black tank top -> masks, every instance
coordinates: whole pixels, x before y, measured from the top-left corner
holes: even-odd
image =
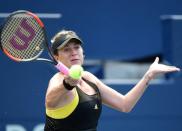
[[[50,117],[46,115],[46,121],[44,131],[96,131],[97,126],[100,115],[101,114],[102,106],[101,98],[99,90],[97,86],[93,83],[83,78],[82,78],[85,82],[89,84],[96,92],[96,94],[92,95],[88,95],[81,90],[80,88],[76,87],[77,92],[79,97],[79,102],[75,110],[67,117],[63,119],[55,119]]]

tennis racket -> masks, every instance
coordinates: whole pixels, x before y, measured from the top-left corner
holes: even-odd
[[[50,48],[49,48],[46,34],[43,22],[40,19],[37,15],[31,12],[24,10],[20,10],[12,13],[7,17],[2,25],[0,35],[0,46],[3,52],[11,59],[17,62],[19,62],[34,61],[34,60],[47,62],[55,65],[56,68],[61,72],[66,75],[69,75],[69,70],[63,63],[59,62],[57,62],[54,58]],[[41,58],[39,57],[46,48],[51,59]]]

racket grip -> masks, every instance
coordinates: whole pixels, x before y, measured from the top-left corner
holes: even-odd
[[[58,62],[58,63],[55,67],[61,72],[65,75],[69,76],[67,75],[69,75],[69,71],[68,67],[67,67],[63,64],[60,62]]]

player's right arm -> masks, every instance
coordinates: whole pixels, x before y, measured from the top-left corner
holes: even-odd
[[[53,108],[57,107],[59,103],[68,92],[69,91],[65,89],[63,85],[64,76],[60,73],[57,73],[50,79],[48,87],[46,94],[46,102],[45,100],[46,104],[45,102],[47,108]]]
[[[80,80],[81,79],[74,79],[69,76],[66,76],[61,73],[57,73],[50,79],[46,95],[46,108],[50,109],[54,109],[60,107],[61,107],[69,103],[73,100],[75,94],[75,90],[74,88],[71,90],[66,89],[65,84],[64,86],[63,81],[64,79],[66,83],[72,86],[74,86],[78,84]]]

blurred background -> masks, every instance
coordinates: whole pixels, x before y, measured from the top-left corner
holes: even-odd
[[[154,60],[156,56],[160,56],[160,62],[171,65],[175,65],[182,68],[182,13],[182,0],[141,0],[137,1],[127,0],[92,0],[88,1],[80,0],[41,0],[37,1],[33,0],[29,1],[21,0],[0,0],[0,22],[3,22],[4,18],[10,13],[17,10],[28,10],[38,14],[45,24],[49,41],[55,33],[63,29],[75,30],[84,42],[85,60],[84,69],[93,73],[104,82],[116,90],[124,94],[132,88],[139,80]],[[53,74],[58,72],[53,66],[38,62],[30,63],[17,63],[9,59],[0,51],[0,103],[0,131],[43,131],[45,108],[44,104],[45,100],[45,94],[49,80]],[[169,74],[163,76],[159,76],[149,84],[150,86],[136,106],[131,112],[127,114],[116,111],[104,106],[101,118],[99,122],[98,131],[134,131],[182,131],[182,85],[182,74],[181,73]]]

